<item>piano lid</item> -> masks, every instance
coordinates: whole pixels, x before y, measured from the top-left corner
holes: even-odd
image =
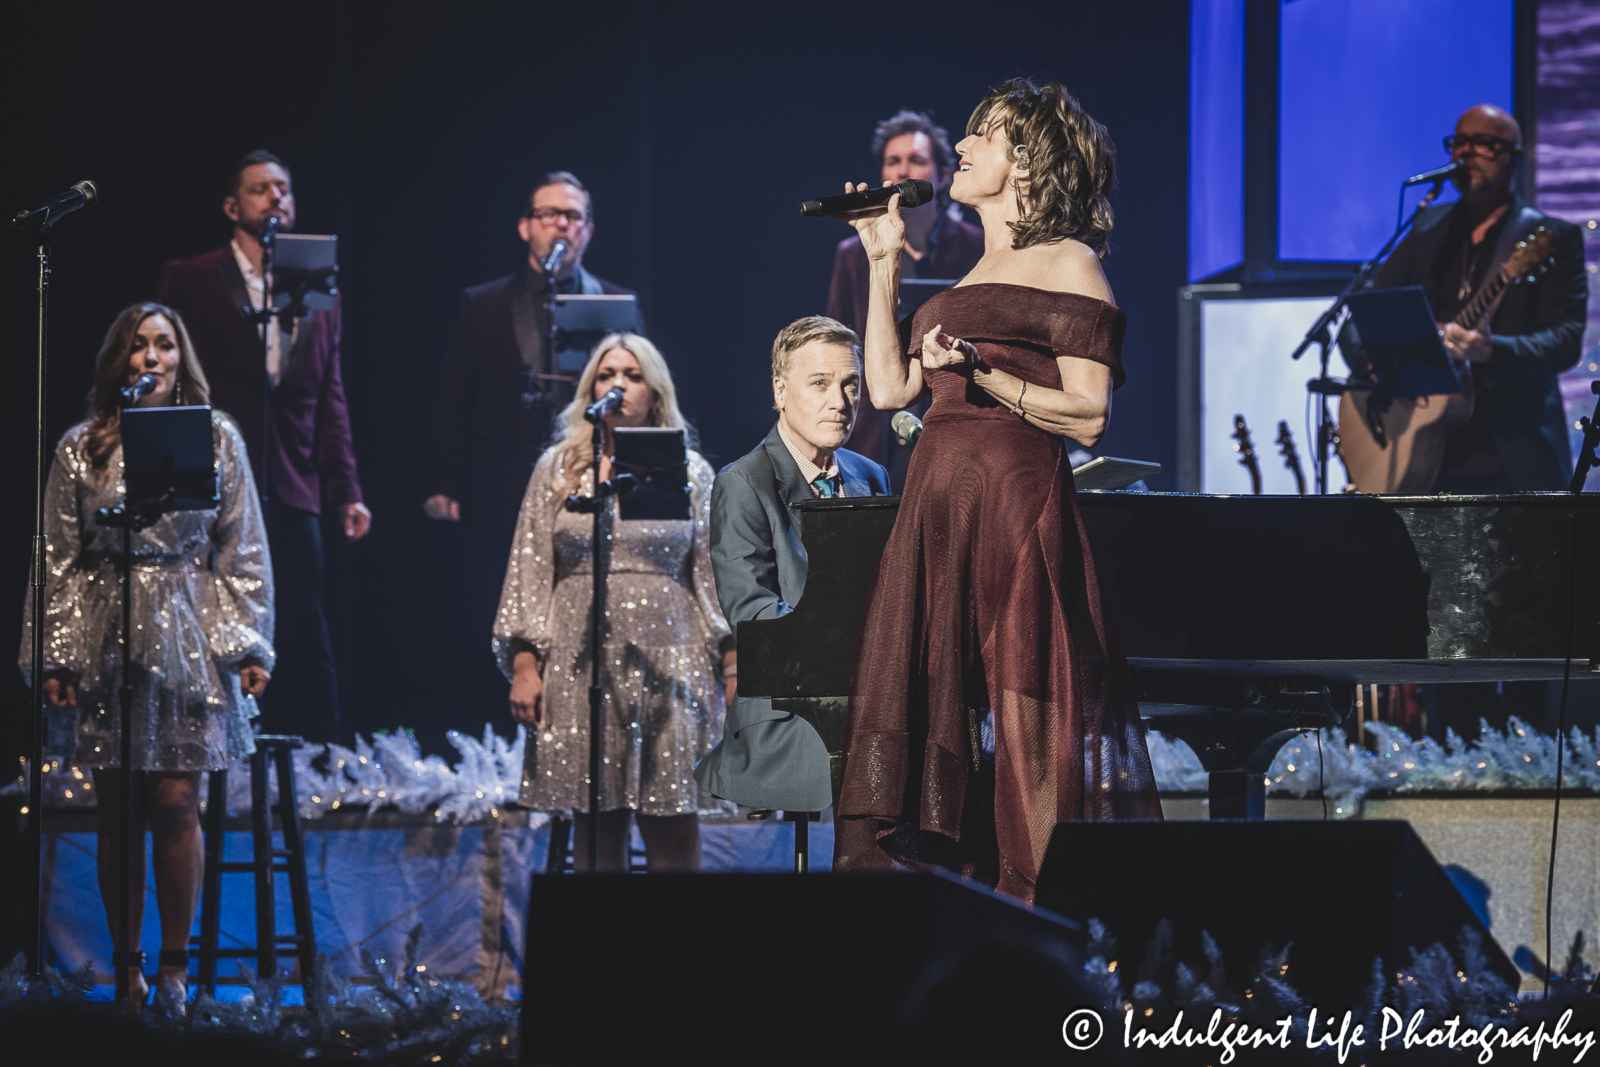
[[[1585,663],[1600,650],[1600,554],[1581,550],[1573,570],[1574,521],[1579,546],[1600,544],[1600,496],[1554,493],[1495,496],[1216,496],[1158,493],[1082,492],[1077,496],[1095,556],[1107,620],[1136,671],[1397,682],[1560,677],[1566,651],[1569,580],[1575,577],[1576,615],[1572,655]],[[749,696],[838,696],[847,694],[864,600],[893,523],[898,496],[809,501],[797,505],[811,570],[804,596],[788,616],[739,625],[740,689]]]

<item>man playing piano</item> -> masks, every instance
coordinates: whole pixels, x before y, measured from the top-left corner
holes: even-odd
[[[712,489],[710,549],[719,602],[730,625],[784,615],[800,598],[806,581],[807,559],[791,504],[818,497],[878,495],[890,492],[884,467],[844,448],[861,400],[861,351],[855,331],[832,319],[813,315],[790,324],[779,333],[772,348],[772,380],[777,423],[759,447],[719,472]],[[719,797],[755,808],[818,812],[832,805],[829,760],[823,743],[809,723],[773,709],[769,698],[736,697],[736,677],[729,671],[729,709],[721,742],[694,769],[699,785]]]

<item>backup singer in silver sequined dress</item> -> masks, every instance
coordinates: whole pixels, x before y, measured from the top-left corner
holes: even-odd
[[[139,931],[143,915],[146,824],[153,833],[157,898],[163,935],[161,979],[183,1001],[189,937],[203,867],[198,812],[199,775],[254,751],[250,721],[274,660],[271,567],[256,490],[240,433],[226,414],[212,412],[220,504],[215,510],[171,512],[132,536],[131,672],[134,679],[135,826],[130,930]],[[116,879],[113,857],[120,798],[120,652],[122,531],[98,525],[95,511],[123,503],[118,390],[142,373],[152,373],[158,383],[139,405],[207,404],[207,385],[178,315],[158,304],[140,304],[125,310],[109,330],[100,357],[87,420],[68,431],[59,444],[46,488],[46,699],[51,711],[51,753],[93,770],[99,810],[99,873],[109,918]],[[128,963],[131,994],[140,1000],[148,991],[137,956]],[[31,668],[31,610],[26,612],[20,665],[26,678]]]
[[[600,867],[623,868],[629,812],[636,816],[651,870],[700,867],[699,812],[734,810],[699,790],[691,769],[720,738],[726,697],[718,669],[734,665],[731,632],[718,606],[709,559],[709,501],[713,472],[701,455],[689,451],[692,521],[619,520],[614,502],[602,518],[612,543],[607,592],[608,631],[602,673],[606,729],[601,787]],[[604,478],[609,476],[612,426],[684,426],[669,373],[656,347],[637,335],[612,335],[595,348],[564,418],[564,438],[538,460],[522,504],[493,637],[494,652],[512,684],[512,715],[533,729],[519,801],[534,810],[577,812],[575,841],[579,870],[587,863],[586,836],[593,516],[564,510],[567,495],[592,493],[594,476],[585,405],[615,386],[624,388],[624,404],[608,421]]]

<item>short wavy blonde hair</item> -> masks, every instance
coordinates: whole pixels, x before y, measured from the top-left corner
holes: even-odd
[[[1092,118],[1059,82],[1039,85],[1026,78],[1016,78],[991,89],[972,114],[967,125],[967,135],[981,136],[992,125],[998,125],[1028,177],[1015,187],[1020,219],[1010,224],[1015,249],[1070,239],[1081,241],[1104,259],[1109,251],[1108,237],[1114,221],[1108,197],[1115,181],[1115,148],[1105,127]]]
[[[835,319],[820,315],[805,317],[789,324],[776,336],[772,349],[772,377],[774,384],[787,379],[791,366],[794,353],[809,343],[817,341],[849,348],[859,367],[862,361],[862,352],[858,337],[854,330]]]

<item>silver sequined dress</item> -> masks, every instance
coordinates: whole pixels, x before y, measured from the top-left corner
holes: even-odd
[[[711,468],[699,454],[689,451],[692,521],[619,520],[613,502],[603,519],[612,543],[607,595],[608,623],[602,672],[605,730],[600,810],[628,808],[651,816],[734,811],[732,806],[700,791],[692,767],[719,740],[726,704],[713,665],[721,640],[731,632],[718,606],[709,557]],[[531,646],[544,663],[544,724],[530,740],[519,801],[538,811],[588,811],[588,700],[593,517],[561,509],[553,485],[563,481],[551,449],[536,464],[520,513],[493,637],[493,651],[509,679],[516,648]],[[592,492],[593,471],[587,470],[577,492]]]
[[[212,422],[221,505],[217,510],[169,512],[150,528],[132,533],[133,756],[137,769],[179,772],[219,769],[254,750],[249,720],[257,714],[254,698],[241,692],[237,665],[250,655],[272,669],[273,579],[260,506],[241,434],[229,417],[213,411]],[[122,530],[99,526],[95,511],[123,503],[120,445],[101,469],[93,469],[85,450],[86,422],[68,431],[59,444],[46,488],[46,668],[71,670],[78,690],[78,708],[51,708],[53,737],[76,737],[56,752],[82,767],[116,767],[120,761],[120,655]],[[19,663],[26,678],[31,664],[31,588]]]

